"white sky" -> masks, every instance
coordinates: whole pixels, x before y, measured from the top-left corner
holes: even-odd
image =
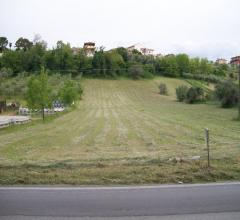
[[[207,57],[213,59],[218,57],[229,58],[232,56],[240,54],[240,0],[0,0],[0,36],[6,36],[11,42],[15,42],[19,37],[25,37],[32,40],[35,34],[40,34],[44,40],[48,42],[49,47],[54,46],[59,39],[69,43],[73,46],[82,46],[85,41],[94,41],[99,46],[104,45],[107,49],[119,46],[128,46],[135,43],[140,43],[146,46],[154,49],[158,53],[178,53],[183,52],[195,56]]]

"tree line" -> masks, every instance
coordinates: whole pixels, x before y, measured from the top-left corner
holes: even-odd
[[[156,75],[160,75],[172,77],[187,77],[191,78],[198,77],[205,79],[212,78],[207,76],[225,77],[228,76],[232,78],[236,77],[236,69],[230,65],[224,64],[217,64],[205,58],[192,58],[185,54],[171,54],[159,57],[141,55],[140,51],[134,50],[130,52],[125,48],[121,47],[106,51],[101,47],[96,50],[93,57],[86,56],[84,49],[80,47],[76,54],[69,43],[65,43],[62,41],[58,41],[54,47],[50,49],[47,48],[47,43],[39,38],[37,38],[32,41],[22,37],[17,40],[14,47],[13,47],[12,43],[9,43],[6,37],[0,37],[0,51],[2,55],[0,58],[0,74],[4,73],[10,75],[15,76],[23,72],[33,74],[40,71],[42,66],[50,72],[56,72],[64,74],[70,73],[74,76],[81,74],[85,76],[92,77],[112,78],[124,76],[134,78],[132,79],[145,78],[150,78]]]

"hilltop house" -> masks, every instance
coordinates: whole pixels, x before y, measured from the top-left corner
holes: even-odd
[[[96,49],[95,44],[94,42],[85,42],[83,48],[86,55],[86,56],[91,57],[93,57]]]
[[[230,63],[230,64],[235,65],[240,65],[240,56],[234,56],[236,57],[232,57]]]
[[[227,60],[222,58],[218,58],[215,63],[218,64],[227,64],[229,62]]]
[[[135,44],[129,47],[127,47],[128,52],[132,52],[133,50],[137,50],[139,52],[144,55],[155,55],[153,54],[154,50],[149,48],[143,47],[139,44]]]

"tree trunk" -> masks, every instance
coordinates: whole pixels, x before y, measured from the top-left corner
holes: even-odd
[[[45,118],[44,106],[42,108],[42,118],[44,122]]]

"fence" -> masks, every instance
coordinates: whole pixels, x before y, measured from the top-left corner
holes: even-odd
[[[0,116],[0,128],[9,127],[7,126],[18,124],[22,124],[27,123],[31,121],[31,118],[27,116]]]

